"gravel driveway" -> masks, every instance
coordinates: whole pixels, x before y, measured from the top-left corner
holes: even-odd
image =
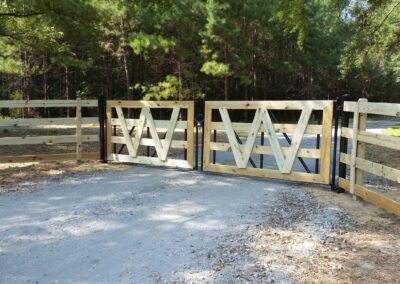
[[[0,283],[199,283],[266,282],[291,282],[289,267],[275,263],[275,267],[266,260],[255,262],[257,254],[248,249],[237,249],[251,244],[259,231],[261,223],[270,229],[283,228],[287,231],[288,225],[295,221],[300,222],[307,214],[306,233],[308,241],[306,246],[294,245],[290,250],[305,257],[311,257],[322,239],[326,239],[330,231],[341,219],[336,208],[320,209],[309,195],[299,189],[297,184],[271,181],[142,167],[135,167],[129,170],[103,173],[85,174],[40,186],[39,190],[11,193],[0,195]]]

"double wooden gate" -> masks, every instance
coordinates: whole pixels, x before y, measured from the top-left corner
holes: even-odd
[[[209,101],[205,103],[204,114],[202,168],[207,171],[284,179],[329,184],[332,127],[333,101],[269,101],[247,102],[240,101],[232,102]],[[194,103],[190,101],[160,101],[156,102],[148,101],[107,101],[107,160],[113,161],[184,168],[194,168],[194,140],[195,130]],[[321,137],[321,146],[316,149],[309,144],[301,147],[303,138],[310,135]],[[271,118],[274,111],[286,112],[290,111],[295,112],[288,116],[289,122],[279,123]],[[229,164],[210,162],[211,153],[215,156],[217,151],[222,153],[225,160],[232,156],[235,163]],[[254,113],[251,123],[246,121],[243,116],[236,112],[235,117],[245,121],[233,122],[228,111],[242,111],[247,112],[246,119]],[[264,165],[264,155],[274,156],[276,169]],[[310,119],[316,120],[313,111],[322,112],[322,124],[310,124]],[[318,169],[316,174],[308,170],[313,160],[317,161]],[[293,166],[298,158],[307,171],[302,171]],[[260,156],[263,161],[259,167],[255,167],[254,155]],[[182,158],[182,151],[176,153],[175,149],[183,149],[184,153]],[[154,119],[154,115],[159,115],[159,119]],[[269,145],[264,145],[265,137]],[[294,117],[300,113],[298,120]],[[210,138],[214,133],[214,141]],[[243,143],[241,137],[246,140]]]

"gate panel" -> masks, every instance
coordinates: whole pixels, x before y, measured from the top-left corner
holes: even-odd
[[[193,168],[194,104],[192,101],[107,101],[107,157],[108,161],[114,161],[161,166],[185,168]],[[163,113],[169,118],[156,120],[153,113],[155,109],[161,109],[165,112],[169,109],[169,113]],[[171,149],[185,149],[185,159],[180,159],[172,156]],[[140,150],[140,146],[145,146],[147,149],[147,156]],[[133,112],[133,117],[128,119],[128,114]],[[150,155],[150,146],[154,152]],[[122,145],[117,150],[116,144]]]
[[[332,133],[333,101],[229,101],[206,101],[205,106],[204,141],[203,170],[207,171],[291,180],[329,184]],[[300,117],[297,123],[273,123],[270,110],[296,110],[301,111]],[[316,173],[294,171],[295,160],[303,158],[319,159],[320,172]],[[238,110],[255,112],[252,122],[233,122],[227,110]],[[226,152],[231,152],[234,160],[234,165],[210,162],[210,154],[212,150],[215,157],[215,151]],[[301,143],[305,135],[321,135],[321,149],[301,148]],[[276,169],[263,168],[263,156],[259,167],[257,167],[251,157],[255,154],[260,155],[273,155],[276,165]],[[312,111],[323,111],[322,124],[309,124]],[[280,134],[284,134],[286,139],[291,141],[285,147],[283,141],[279,141]],[[269,142],[269,146],[264,146],[264,138]],[[211,133],[214,132],[213,141],[211,141]],[[286,133],[292,133],[291,140]],[[224,139],[223,143],[214,141]],[[217,139],[216,130],[220,134]],[[245,141],[241,140],[240,136],[244,137]],[[216,117],[221,117],[217,122]],[[301,160],[303,166],[306,164]],[[262,145],[256,142],[261,141]]]

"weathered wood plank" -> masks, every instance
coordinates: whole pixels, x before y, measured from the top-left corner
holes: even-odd
[[[364,184],[364,178],[363,171],[358,168],[357,165],[357,158],[362,158],[362,160],[365,156],[365,143],[364,143],[359,139],[359,135],[358,134],[358,138],[357,147],[358,147],[357,152],[356,165],[356,169],[355,173],[356,175],[355,180],[356,184],[363,186]],[[359,116],[359,128],[358,126],[359,131],[365,131],[367,126],[367,113],[360,113]]]
[[[263,115],[263,123],[266,129],[266,134],[267,138],[269,141],[279,170],[282,171],[284,165],[285,159],[283,155],[282,147],[280,145],[269,114],[268,110],[264,110]],[[286,151],[285,154],[289,154],[289,151]]]
[[[158,158],[161,162],[162,161],[166,159],[162,159],[167,156],[166,149],[163,148],[156,129],[151,112],[149,107],[145,107],[142,109],[147,121],[149,125],[149,129],[152,137],[153,142],[154,140],[154,145]]]
[[[82,137],[82,126],[81,128],[82,120],[82,101],[79,97],[76,101],[77,105],[76,106],[76,157],[77,161],[80,161],[82,157],[82,142],[83,144]]]
[[[162,131],[168,129],[169,124],[169,120],[155,120],[153,119],[155,125],[157,129],[157,131]],[[139,122],[139,119],[125,119],[126,121],[127,126],[130,128],[138,126]],[[188,122],[186,121],[178,121],[175,129],[183,130],[187,128],[188,128]],[[116,126],[120,126],[119,120],[113,118],[111,124]],[[146,122],[145,127],[146,127],[150,126]]]
[[[358,111],[361,113],[373,114],[378,115],[389,116],[400,117],[400,104],[388,103],[377,103],[369,102],[367,100],[359,102],[358,109]],[[357,108],[357,102],[347,102],[347,100],[344,104],[344,111],[350,112],[354,112]]]
[[[382,134],[372,133],[365,131],[359,131],[358,138],[359,141],[364,142],[366,143],[380,146],[385,147],[396,150],[400,150],[400,137],[386,135]]]
[[[314,149],[300,148],[298,152],[298,157],[308,158],[312,158],[316,159],[320,158],[321,153],[320,149]],[[210,142],[210,150],[223,151],[227,152],[231,152],[231,147],[229,143],[214,142]],[[267,146],[255,145],[252,153],[255,154],[274,155],[274,151],[272,147],[271,146]],[[289,151],[289,147],[281,147],[282,152],[286,155]],[[242,152],[243,150],[244,145],[240,145],[239,146],[241,149]]]
[[[353,131],[352,128],[344,127],[342,127],[341,130],[341,136],[349,139],[353,139],[352,138]]]
[[[192,167],[193,169],[194,165],[194,125],[195,121],[194,110],[194,101],[190,102],[187,111],[187,161]],[[178,121],[177,126],[179,123]]]
[[[400,216],[400,203],[387,197],[383,195],[356,184],[355,187],[355,195],[356,195],[364,200],[373,204],[381,208],[398,216]],[[350,183],[347,179],[339,178],[339,186],[348,192],[350,189]]]
[[[358,107],[359,105],[358,102],[354,108],[353,124],[352,143],[351,155],[349,156],[351,157],[350,162],[350,193],[354,195],[354,191],[356,180],[356,166],[355,164],[357,155],[357,151],[358,147],[357,146],[358,138],[359,120],[360,116]]]
[[[129,132],[129,131],[126,124],[124,115],[122,110],[121,107],[117,106],[118,107],[115,107],[118,118],[121,126],[121,130],[123,134],[124,140],[125,138],[125,143],[129,153],[132,156],[136,156],[135,153],[134,146],[133,146]]]
[[[57,144],[61,144],[76,143],[77,139],[76,135],[60,135],[56,136],[35,136],[13,137],[6,137],[0,138],[0,145],[4,146],[7,145],[31,145],[46,144],[50,145]],[[82,142],[98,142],[98,135],[82,135]]]
[[[279,171],[269,169],[249,168],[240,169],[235,166],[216,164],[210,164],[206,167],[204,167],[205,172],[206,171],[233,174],[258,177],[269,178],[283,179],[287,180],[308,182],[313,183],[325,183],[321,178],[320,174],[313,174],[297,172],[293,172],[289,175],[287,174],[283,174]]]
[[[110,155],[112,152],[112,143],[111,139],[112,135],[112,127],[111,123],[112,119],[112,108],[107,101],[106,106],[106,144],[107,142],[106,149],[106,156]]]
[[[296,158],[299,147],[300,149],[300,144],[310,117],[312,112],[312,109],[308,108],[304,108],[306,109],[303,109],[299,119],[298,124],[293,134],[293,136],[289,150],[288,154],[286,156],[284,164],[281,171],[283,173],[290,173],[292,169],[294,161]]]
[[[225,129],[231,148],[235,161],[237,167],[240,168],[246,168],[246,166],[243,161],[242,154],[240,149],[239,144],[234,133],[234,131],[232,127],[230,118],[227,109],[224,107],[220,107],[219,110]]]
[[[379,115],[389,116],[400,117],[400,104],[388,103],[376,103],[364,101],[361,101],[359,105],[359,112],[361,113],[365,113]]]
[[[333,115],[334,109],[332,100],[324,109],[323,112],[322,124],[321,147],[320,172],[320,174],[325,183],[327,184],[329,183],[330,173],[331,168],[330,167],[331,161],[332,139]]]
[[[25,119],[12,119],[0,120],[0,127],[13,127],[17,128],[19,127],[42,126],[54,126],[76,125],[76,118],[27,118]],[[98,117],[82,117],[82,122],[81,126],[84,127],[94,126],[98,126]]]
[[[356,165],[357,169],[359,169],[363,171],[366,171],[375,175],[400,183],[400,170],[390,167],[377,163],[363,159],[364,158],[357,157],[356,161]],[[362,185],[358,183],[357,181],[357,184]]]
[[[290,124],[274,123],[273,126],[275,133],[293,133],[297,125],[298,124]],[[236,122],[232,122],[232,126],[235,131],[240,135],[243,133],[248,133],[248,129],[251,127],[251,123]],[[322,132],[322,125],[307,125],[306,129],[305,134],[321,134]],[[220,130],[222,133],[224,130],[224,126],[222,122],[211,122],[211,129]],[[259,132],[266,132],[267,130],[263,124],[262,124],[260,128]]]
[[[232,109],[257,109],[259,108],[273,110],[302,110],[306,108],[318,110],[322,110],[333,101],[326,100],[318,101],[315,100],[311,101],[303,100],[305,101],[207,101],[206,103],[213,109],[221,108]]]
[[[175,129],[180,111],[180,107],[178,106],[179,107],[174,107],[172,112],[170,121],[169,122],[170,124],[167,130],[165,137],[165,139],[161,140],[160,141],[161,144],[164,151],[160,157],[159,157],[161,161],[165,161],[167,158],[170,147]]]
[[[250,129],[245,143],[244,148],[240,147],[239,146],[239,150],[241,154],[242,160],[242,164],[246,167],[253,150],[257,136],[263,117],[263,111],[259,109],[257,109]]]
[[[276,134],[277,133],[293,133],[297,125],[298,124],[291,124],[273,123],[273,128]],[[251,123],[236,122],[232,122],[232,126],[233,128],[239,135],[243,133],[247,133],[251,125]],[[307,125],[306,129],[305,134],[313,134],[313,135],[322,133],[322,125]],[[211,122],[211,128],[214,129],[219,130],[222,132],[224,131],[224,127],[222,122]],[[266,132],[267,130],[264,125],[261,125],[259,132]]]
[[[182,108],[189,108],[192,103],[193,105],[193,101],[124,101],[112,100],[108,100],[107,103],[110,107],[114,107],[119,106],[125,108],[141,108],[145,107],[156,108],[172,108],[175,106],[179,106]]]
[[[172,140],[171,143],[170,147],[176,149],[184,149],[188,148],[188,144],[186,141],[178,140]],[[149,146],[154,147],[155,145],[153,139],[149,138],[144,138],[140,139],[140,146]],[[120,136],[112,136],[112,143],[119,144],[125,144],[125,138]],[[132,137],[131,140],[133,144],[136,140],[137,139]]]
[[[209,105],[206,101],[205,103],[204,118],[203,137],[204,135],[203,144],[203,168],[207,167],[210,163],[210,151],[211,131],[212,111],[211,107]]]

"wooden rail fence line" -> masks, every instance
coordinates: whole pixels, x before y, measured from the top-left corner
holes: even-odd
[[[399,202],[365,187],[364,180],[364,172],[368,172],[372,174],[395,182],[400,183],[400,170],[374,162],[365,159],[365,145],[368,144],[376,145],[395,150],[400,150],[400,137],[371,133],[366,131],[367,121],[368,114],[400,117],[400,104],[376,103],[370,103],[365,99],[361,99],[357,102],[344,102],[344,112],[353,112],[353,124],[352,128],[346,127],[342,127],[341,132],[342,137],[352,140],[352,147],[350,155],[341,151],[340,156],[340,163],[350,166],[350,177],[348,181],[343,173],[339,178],[339,186],[350,193],[376,205],[396,215],[400,216],[400,202]]]
[[[64,144],[76,144],[76,149],[75,153],[52,154],[9,156],[0,156],[0,163],[24,162],[43,161],[75,160],[79,161],[83,159],[97,159],[99,155],[98,152],[83,153],[83,143],[90,142],[99,142],[98,135],[83,135],[81,130],[85,127],[89,127],[98,126],[98,117],[82,117],[82,108],[97,108],[98,104],[98,100],[83,100],[79,98],[75,100],[28,100],[30,101],[18,100],[0,101],[0,109],[29,108],[57,108],[61,107],[76,108],[76,118],[35,118],[13,119],[0,120],[0,127],[5,128],[16,128],[35,126],[75,126],[76,130],[75,135],[32,136],[12,137],[6,137],[0,138],[0,146],[27,145],[36,145],[43,144],[47,145]]]

